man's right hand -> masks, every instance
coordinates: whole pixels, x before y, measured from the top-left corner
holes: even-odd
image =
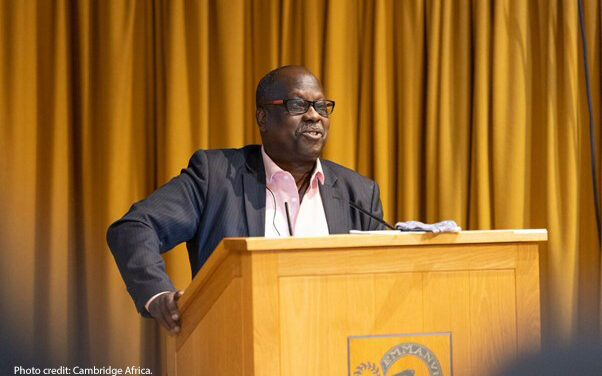
[[[177,306],[177,302],[184,292],[182,289],[175,292],[168,292],[160,295],[151,301],[148,307],[148,311],[155,320],[172,334],[177,334],[180,330],[180,314]]]

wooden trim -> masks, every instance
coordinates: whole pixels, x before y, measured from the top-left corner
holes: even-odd
[[[160,335],[163,337],[165,349],[164,353],[165,355],[166,375],[171,376],[177,376],[177,360],[176,341],[176,337],[162,330]]]
[[[194,277],[190,285],[186,288],[186,292],[180,298],[178,302],[178,308],[181,314],[187,311],[191,303],[196,299],[196,295],[200,292],[202,286],[206,284],[217,269],[229,255],[230,251],[223,246],[221,242],[216,248],[198,273]]]
[[[540,297],[539,274],[539,259],[538,246],[534,244],[518,244],[516,275],[516,306],[517,328],[517,341],[518,353],[520,354],[538,351],[541,345]]]
[[[253,271],[251,278],[253,287],[251,291],[253,304],[252,309],[253,329],[253,355],[254,371],[253,375],[281,375],[280,336],[280,308],[277,258],[278,254],[273,253],[253,254],[250,261]]]
[[[279,276],[323,275],[403,272],[433,271],[515,269],[516,265],[515,257],[509,257],[509,252],[516,250],[516,244],[505,244],[502,250],[499,245],[479,244],[469,247],[451,244],[447,246],[442,245],[434,246],[406,248],[402,247],[381,249],[377,248],[369,248],[353,250],[326,250],[291,252],[280,253],[278,257],[279,263]]]
[[[180,349],[197,325],[207,313],[221,294],[228,286],[233,279],[241,275],[240,255],[236,254],[231,254],[219,265],[216,266],[213,274],[206,276],[207,280],[200,287],[192,289],[189,299],[185,301],[186,305],[183,304],[180,310],[182,322],[186,324],[181,326],[182,330],[178,335],[176,339],[176,348]]]
[[[242,311],[242,325],[243,357],[243,368],[245,376],[250,376],[254,375],[255,363],[254,340],[254,323],[253,284],[253,275],[252,254],[247,253],[241,255],[242,285],[241,303]]]
[[[233,251],[278,251],[329,248],[385,247],[411,245],[460,244],[483,243],[518,242],[542,242],[547,240],[547,229],[535,229],[533,230],[496,230],[464,231],[457,233],[442,233],[438,234],[409,232],[405,233],[372,234],[362,235],[351,234],[316,237],[265,238],[261,237],[243,238],[227,238],[223,240],[224,247]]]

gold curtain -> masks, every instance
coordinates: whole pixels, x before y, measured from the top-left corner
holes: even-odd
[[[546,343],[599,333],[601,282],[589,156],[589,134],[577,2],[572,0],[428,1],[269,0],[189,1],[91,1],[0,0],[0,250],[0,285],[3,319],[13,331],[13,344],[28,354],[45,355],[57,364],[82,363],[119,366],[140,365],[158,367],[158,331],[152,321],[138,317],[103,238],[107,227],[137,201],[179,172],[196,148],[238,147],[260,141],[254,119],[254,88],[261,75],[281,64],[304,64],[322,80],[328,97],[337,101],[329,141],[324,156],[379,181],[387,221],[455,219],[464,229],[548,228],[550,242],[542,252],[543,334]],[[596,132],[597,164],[600,173],[600,53],[601,1],[584,1]],[[167,255],[169,273],[179,287],[185,287],[191,276],[182,246]]]

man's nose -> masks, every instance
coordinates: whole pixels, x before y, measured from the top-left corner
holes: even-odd
[[[304,114],[303,119],[307,121],[312,121],[316,122],[320,120],[321,118],[321,116],[315,109],[312,105],[310,105],[308,111]]]

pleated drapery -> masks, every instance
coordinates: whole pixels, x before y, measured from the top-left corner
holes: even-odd
[[[105,229],[134,203],[177,174],[197,148],[239,147],[260,141],[254,115],[255,86],[264,73],[282,64],[304,64],[322,80],[327,96],[337,103],[324,156],[379,181],[386,220],[455,220],[465,229],[548,228],[550,241],[542,251],[542,309],[544,342],[551,343],[600,334],[600,259],[595,222],[583,61],[576,0],[435,1],[261,0],[198,1],[91,1],[0,0],[0,250],[0,288],[4,321],[15,332],[14,346],[58,364],[145,365],[159,369],[159,336],[153,321],[141,319],[136,313],[105,242]],[[601,1],[583,1],[594,110],[597,169],[600,174]],[[191,275],[183,246],[166,255],[169,273],[178,287],[186,287]]]

